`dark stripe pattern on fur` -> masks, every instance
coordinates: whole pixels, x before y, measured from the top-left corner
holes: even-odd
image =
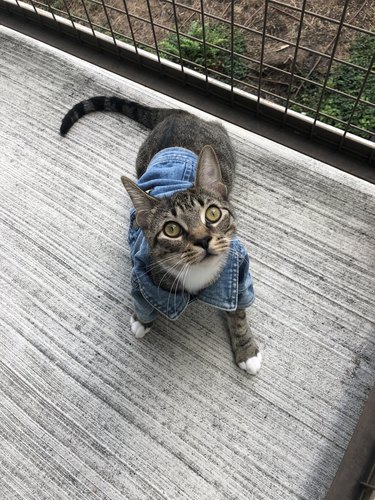
[[[178,110],[158,108],[151,108],[124,98],[100,96],[96,96],[78,103],[66,114],[62,121],[60,132],[64,137],[75,122],[88,113],[99,111],[108,111],[120,113],[140,123],[149,129],[153,129],[155,125],[171,114],[180,114],[184,112]]]

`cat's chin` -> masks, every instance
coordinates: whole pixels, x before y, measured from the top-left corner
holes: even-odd
[[[201,259],[198,264],[204,263],[208,263],[209,262],[216,257],[219,257],[219,255],[214,253],[206,253],[206,255],[203,255]]]
[[[227,257],[227,253],[218,255],[214,254],[207,254],[199,263],[191,265],[183,279],[183,288],[190,293],[196,294],[197,293],[211,284],[216,280],[224,266]]]

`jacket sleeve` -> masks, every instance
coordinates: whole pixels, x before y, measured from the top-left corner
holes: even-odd
[[[243,255],[240,261],[239,273],[238,294],[238,298],[237,309],[244,309],[250,306],[254,302],[255,298],[252,276],[249,267],[249,257],[245,249],[243,249]]]
[[[132,288],[131,293],[133,298],[134,308],[137,319],[143,323],[148,323],[152,322],[156,319],[157,315],[156,309],[151,306],[146,300],[143,296],[136,281],[137,280],[132,279]]]

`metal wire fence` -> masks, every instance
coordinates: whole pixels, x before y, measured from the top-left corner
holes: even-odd
[[[351,150],[370,161],[374,161],[375,117],[375,7],[373,0],[231,0],[61,0],[0,0],[8,10],[17,9],[43,24],[53,24],[84,41],[106,48],[125,58],[179,79],[186,84],[196,86],[240,106],[266,116],[285,126],[334,144],[338,149]]]

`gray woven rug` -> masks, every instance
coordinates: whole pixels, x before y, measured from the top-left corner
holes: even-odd
[[[121,115],[97,114],[84,118],[64,140],[57,134],[61,118],[74,103],[87,96],[107,94],[123,95],[148,104],[168,107],[185,105],[4,28],[0,28],[0,254],[1,258],[0,391],[0,498],[36,500],[108,499],[233,500],[323,499],[345,450],[374,379],[375,187],[316,161],[228,124],[238,155],[238,177],[233,197],[240,220],[239,234],[250,251],[257,297],[251,312],[254,332],[262,345],[264,364],[258,377],[245,376],[234,364],[222,317],[215,310],[194,304],[176,324],[159,319],[154,332],[140,342],[132,337],[128,321],[131,308],[129,255],[126,240],[130,204],[119,178],[124,173],[132,175],[137,150],[147,131]]]

